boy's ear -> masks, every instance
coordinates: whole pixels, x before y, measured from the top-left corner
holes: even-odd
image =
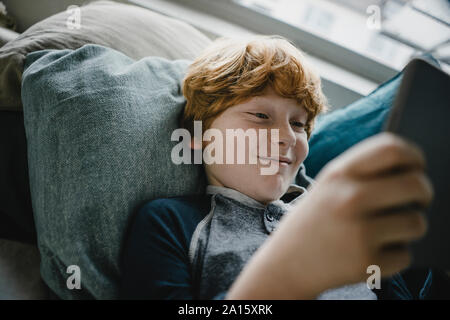
[[[202,150],[202,141],[197,139],[196,138],[196,137],[192,137],[190,143],[190,148],[193,150]]]

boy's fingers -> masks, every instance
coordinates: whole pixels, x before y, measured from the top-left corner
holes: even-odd
[[[351,148],[339,157],[339,169],[352,175],[352,176],[365,178],[382,173],[387,173],[393,169],[405,167],[421,168],[425,168],[425,158],[422,151],[415,145],[398,136],[388,132],[384,132],[365,140]]]
[[[424,236],[427,230],[427,223],[424,214],[419,211],[404,211],[402,212],[394,213],[372,217],[366,222],[370,225],[367,230],[370,234],[372,245],[376,248],[380,248],[395,243],[408,243],[414,240],[416,240]]]
[[[379,266],[383,277],[390,276],[407,268],[411,263],[411,254],[408,245],[404,244],[399,244],[394,246],[393,246],[379,250],[377,256],[375,264]]]
[[[358,202],[354,204],[361,208],[361,212],[380,211],[388,210],[392,208],[402,207],[409,204],[414,204],[420,208],[425,208],[429,206],[433,198],[433,190],[432,185],[429,179],[425,174],[418,170],[413,170],[385,176],[365,182],[358,182],[358,194],[353,198]]]

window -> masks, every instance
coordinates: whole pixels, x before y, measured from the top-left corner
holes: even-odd
[[[276,34],[286,37],[309,55],[323,78],[325,88],[330,96],[336,96],[335,105],[345,105],[372,91],[376,86],[397,74],[413,56],[429,50],[442,61],[449,63],[450,41],[427,50],[421,46],[416,36],[407,36],[411,25],[418,25],[423,34],[420,39],[431,40],[430,34],[439,35],[437,41],[446,38],[449,30],[449,0],[221,0],[127,0],[166,15],[179,18],[195,26],[212,38],[219,36],[236,36],[248,34]],[[422,21],[419,25],[414,20],[402,18],[401,10],[413,8],[423,16],[431,19],[433,26]],[[449,64],[442,64],[445,69],[450,70]]]
[[[249,8],[310,33],[385,65],[395,70],[401,70],[414,54],[425,51],[432,52],[438,57],[446,61],[445,56],[449,49],[450,29],[450,5],[448,0],[421,0],[417,1],[395,0],[386,1],[380,0],[304,0],[300,1],[290,0],[233,0],[240,5]]]

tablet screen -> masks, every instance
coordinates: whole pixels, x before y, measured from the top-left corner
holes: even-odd
[[[385,130],[393,132],[417,144],[423,149],[426,159],[426,171],[431,180],[434,190],[433,202],[426,212],[428,224],[428,232],[423,238],[412,244],[412,266],[419,267],[434,267],[450,271],[450,76],[443,71],[421,59],[415,59],[410,62],[405,69],[401,85],[390,114],[385,125]]]

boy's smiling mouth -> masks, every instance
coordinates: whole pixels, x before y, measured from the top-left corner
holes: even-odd
[[[282,166],[289,166],[292,162],[293,161],[289,158],[284,156],[277,157],[279,158],[271,157],[266,157],[258,156],[258,158],[267,161],[275,161],[279,162],[279,165]]]

